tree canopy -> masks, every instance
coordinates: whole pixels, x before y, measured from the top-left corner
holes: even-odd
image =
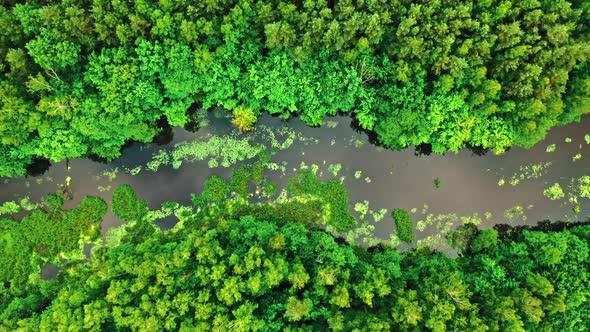
[[[264,203],[248,203],[243,197],[230,195],[231,187],[219,176],[208,179],[203,200],[195,200],[194,208],[179,215],[181,222],[171,230],[158,232],[145,213],[117,231],[118,240],[97,245],[88,260],[68,259],[65,264],[55,260],[57,254],[79,248],[81,236],[95,237],[96,223],[107,210],[103,201],[88,197],[74,210],[62,211],[54,199],[50,211],[36,210],[19,222],[2,219],[4,253],[1,272],[0,327],[10,330],[130,330],[135,331],[194,330],[277,331],[281,330],[386,331],[394,330],[411,331],[483,330],[496,331],[565,330],[587,330],[590,326],[590,300],[588,296],[590,226],[569,224],[559,229],[505,228],[479,230],[471,224],[459,229],[450,237],[459,254],[456,259],[421,246],[401,253],[385,245],[368,248],[336,238],[324,230],[317,219],[328,218],[330,213],[309,196],[310,190],[327,185],[303,172],[290,182],[291,198]],[[129,186],[120,186],[112,204],[130,204],[129,211],[134,211],[139,201]],[[51,259],[62,267],[57,279],[40,279],[38,266]],[[24,234],[23,227],[34,233],[51,234],[51,238],[34,236],[21,240],[14,238]],[[39,226],[44,223],[53,223],[53,231]],[[396,219],[408,215],[397,210]]]
[[[286,118],[297,115],[310,126],[322,125],[324,117],[342,112],[353,114],[361,128],[375,132],[379,143],[394,149],[426,143],[436,152],[456,151],[468,144],[500,152],[514,144],[529,147],[543,138],[550,127],[575,121],[589,111],[589,9],[584,1],[468,1],[464,0],[419,2],[406,0],[386,1],[329,1],[229,0],[194,3],[179,1],[125,3],[105,0],[42,1],[30,0],[22,2],[2,2],[0,15],[0,175],[22,175],[34,155],[55,161],[91,155],[112,159],[120,156],[120,149],[128,140],[150,142],[158,131],[157,121],[164,118],[170,125],[182,125],[189,121],[187,111],[193,103],[205,109],[219,106],[233,112],[235,124],[244,130],[251,128],[257,115],[264,111]]]

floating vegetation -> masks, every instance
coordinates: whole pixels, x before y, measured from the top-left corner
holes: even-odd
[[[371,210],[371,211],[368,212],[373,216],[375,222],[380,222],[385,216],[388,210],[384,208],[383,208],[376,212]]]
[[[238,139],[227,136],[223,137],[213,136],[207,141],[182,142],[175,145],[172,151],[161,150],[153,155],[152,160],[146,164],[146,168],[155,172],[162,166],[171,164],[174,169],[178,169],[184,162],[189,162],[200,161],[212,158],[208,165],[213,168],[219,166],[228,167],[240,161],[253,158],[266,149],[261,144],[251,145],[248,138]]]
[[[317,175],[317,173],[319,169],[319,165],[315,164],[312,164],[311,167],[311,172],[315,175]]]
[[[568,197],[568,201],[572,206],[572,212],[577,216],[581,211],[579,200],[581,198],[590,199],[590,175],[585,175],[577,179],[572,179],[567,187],[568,189],[567,195]]]
[[[262,145],[251,145],[247,138],[239,140],[232,137],[224,137],[214,136],[206,142],[197,141],[191,142],[185,142],[176,144],[173,150],[170,154],[173,168],[177,169],[181,166],[183,162],[188,162],[204,160],[209,157],[213,157],[218,158],[221,162],[221,166],[228,167],[240,161],[253,158],[265,149]]]
[[[110,183],[111,182],[117,177],[119,170],[118,166],[113,169],[103,171],[102,176],[107,177]]]
[[[441,185],[441,181],[438,177],[434,179],[434,185],[436,189],[439,189]]]
[[[370,177],[365,177],[365,179],[364,179],[366,183],[371,183],[372,181]]]
[[[469,216],[459,216],[453,213],[449,214],[442,214],[436,215],[431,213],[429,214],[422,214],[425,215],[425,218],[421,219],[416,222],[416,229],[421,232],[425,231],[427,227],[435,225],[438,229],[443,228],[445,229],[453,225],[462,224],[470,224],[479,225],[482,221],[478,213],[474,213],[473,215]]]
[[[278,163],[274,162],[270,162],[266,164],[266,167],[267,169],[275,171],[280,169],[281,166]]]
[[[573,142],[572,141],[572,139],[568,137],[567,136],[564,140],[564,142],[569,143]]]
[[[354,177],[356,179],[360,179],[362,175],[362,171],[361,170],[357,170],[356,172],[355,170]]]
[[[417,241],[417,246],[428,247],[434,250],[445,251],[450,251],[450,248],[446,240],[447,236],[451,231],[455,225],[466,224],[470,224],[479,225],[482,221],[477,212],[472,215],[464,216],[459,216],[456,214],[452,213],[450,214],[439,214],[441,215],[428,214],[423,219],[416,221],[416,229],[421,232],[425,231],[430,227],[434,227],[435,231],[433,234],[423,239]]]
[[[546,151],[548,153],[554,152],[556,149],[556,144],[551,144],[547,146]]]
[[[586,134],[584,137],[584,141],[585,139],[586,144],[590,144],[590,134]]]
[[[134,176],[140,173],[143,168],[142,166],[138,166],[136,167],[131,169],[127,168],[124,169],[125,171],[133,176]]]
[[[337,176],[342,167],[343,166],[339,163],[335,164],[330,164],[328,167],[329,172],[335,177]]]
[[[364,219],[366,215],[369,210],[369,203],[367,200],[363,200],[365,201],[361,203],[360,202],[356,203],[354,207],[354,211],[358,213],[360,219]]]
[[[375,227],[366,221],[362,221],[358,226],[342,235],[348,243],[357,243],[360,239],[362,243],[368,246],[374,246],[386,242],[375,237],[374,233]],[[331,233],[338,236],[342,234],[340,234],[332,230]],[[327,226],[327,230],[330,231],[328,227]]]
[[[581,159],[582,158],[582,154],[579,153],[577,154],[576,155],[572,157],[572,161],[574,162]]]
[[[490,220],[492,217],[492,213],[490,212],[486,212],[485,211],[484,216],[486,220]]]
[[[166,201],[161,204],[161,208],[158,210],[148,211],[148,212],[145,217],[145,218],[151,222],[152,222],[166,218],[173,215],[176,209],[180,208],[180,204],[176,202],[170,201]]]
[[[552,164],[552,162],[541,162],[534,164],[529,164],[520,166],[520,173],[514,173],[511,178],[509,182],[512,186],[518,185],[521,181],[531,179],[535,179],[539,178],[545,174],[546,174],[547,170]],[[498,185],[501,185],[499,181]]]
[[[332,139],[330,143],[331,146],[335,145],[336,142],[335,139]]]
[[[336,121],[331,120],[327,120],[325,126],[332,129],[337,127],[339,123]]]
[[[20,212],[23,210],[27,211],[31,211],[39,207],[41,205],[32,202],[27,195],[19,200],[11,201],[4,202],[0,207],[0,216],[3,215],[15,214]]]
[[[505,183],[505,179],[502,177],[498,182],[498,186],[503,186]]]
[[[579,196],[586,198],[590,198],[590,177],[589,175],[585,175],[578,179],[578,185],[577,187]]]
[[[511,222],[518,218],[520,218],[524,221],[528,220],[524,212],[524,208],[521,206],[516,206],[509,209],[505,210],[504,214],[504,218],[508,221]]]
[[[170,165],[176,170],[185,162],[203,161],[207,160],[208,167],[212,168],[221,167],[229,167],[239,162],[258,156],[267,163],[276,152],[290,148],[296,140],[306,144],[311,143],[319,143],[318,139],[310,137],[305,137],[288,128],[271,128],[267,126],[258,126],[244,137],[239,132],[234,130],[231,135],[225,136],[210,135],[197,141],[176,143],[171,149],[163,149],[153,154],[152,159],[146,165],[146,169],[155,172],[162,166]],[[263,143],[251,143],[255,141]]]
[[[365,144],[365,142],[355,137],[352,137],[349,141],[349,145],[351,145],[355,147],[356,148],[360,148],[364,146]]]
[[[104,186],[99,185],[98,187],[98,191],[102,193],[102,192],[106,192],[111,190],[111,186],[110,185]]]

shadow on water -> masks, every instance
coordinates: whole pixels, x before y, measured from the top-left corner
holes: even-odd
[[[433,151],[432,148],[432,144],[427,143],[423,143],[416,146],[415,147],[414,155],[417,156],[429,156],[431,155]]]
[[[376,132],[365,129],[361,126],[358,120],[352,116],[352,111],[351,113],[347,113],[342,115],[347,115],[351,120],[350,124],[350,128],[352,128],[355,133],[359,134],[363,134],[367,136],[368,142],[372,145],[376,147],[387,148],[384,144],[381,143]]]
[[[557,221],[544,220],[538,222],[536,226],[526,225],[520,225],[514,226],[506,224],[497,224],[493,227],[498,233],[499,238],[502,240],[508,239],[514,241],[518,240],[521,236],[524,231],[560,232],[564,230],[568,230],[574,227],[586,225],[590,225],[590,220],[586,221],[571,222]]]
[[[172,128],[165,117],[163,117],[156,121],[157,126],[159,129],[159,131],[152,141],[154,143],[160,146],[166,145],[173,141],[174,135]]]
[[[47,172],[51,166],[51,162],[47,159],[42,157],[34,157],[32,163],[27,166],[26,168],[26,172],[25,176],[28,177],[35,177],[40,176]]]

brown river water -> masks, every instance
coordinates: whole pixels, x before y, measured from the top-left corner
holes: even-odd
[[[413,147],[400,151],[389,151],[370,144],[367,134],[353,129],[350,117],[342,116],[330,118],[330,125],[319,128],[308,127],[296,118],[286,121],[265,114],[258,123],[271,129],[286,127],[305,139],[297,141],[287,149],[280,151],[272,158],[272,162],[284,166],[284,170],[267,170],[267,178],[276,183],[279,189],[284,187],[289,176],[304,163],[308,165],[317,164],[322,179],[333,178],[328,169],[329,164],[342,164],[337,177],[343,177],[349,194],[351,212],[356,203],[368,201],[370,210],[388,209],[385,218],[377,223],[369,213],[365,218],[377,237],[387,239],[394,229],[394,223],[388,215],[392,208],[401,208],[414,211],[411,215],[416,223],[417,238],[425,241],[460,224],[461,217],[478,215],[482,227],[487,228],[499,223],[535,225],[540,220],[566,221],[585,220],[590,213],[589,199],[579,199],[580,213],[575,215],[568,200],[569,185],[571,180],[590,174],[590,145],[585,142],[584,136],[590,133],[590,117],[585,117],[582,122],[555,128],[549,132],[545,140],[530,149],[514,148],[499,156],[490,152],[480,157],[466,148],[457,153],[434,154],[417,156]],[[162,166],[156,173],[145,169],[133,176],[127,170],[146,164],[159,149],[171,149],[176,143],[203,139],[212,134],[221,136],[232,132],[233,128],[228,119],[214,117],[209,115],[209,124],[194,133],[181,128],[172,128],[172,140],[166,145],[136,143],[125,149],[120,158],[108,163],[102,163],[84,159],[70,160],[70,172],[66,171],[65,162],[55,163],[43,174],[36,177],[0,178],[0,203],[28,196],[34,202],[40,201],[43,196],[57,190],[70,176],[73,199],[66,203],[66,207],[75,206],[84,195],[99,195],[109,202],[114,188],[120,184],[131,184],[142,198],[146,199],[152,209],[158,209],[163,201],[173,200],[190,206],[190,194],[202,191],[205,178],[215,174],[228,179],[232,168],[209,168],[206,160],[183,164],[180,168],[174,169],[170,166]],[[558,182],[567,194],[564,199],[553,201],[543,196],[543,190]],[[103,223],[103,231],[123,223],[109,212]],[[172,227],[175,222],[173,217],[156,222],[164,229]],[[110,180],[103,172],[119,168],[116,178]],[[555,152],[547,152],[546,147],[551,144],[556,144]],[[251,142],[264,139],[264,134],[259,134]],[[434,183],[435,178],[441,181],[438,189]],[[433,247],[441,246],[436,242],[429,242]],[[246,134],[235,134],[239,138]]]

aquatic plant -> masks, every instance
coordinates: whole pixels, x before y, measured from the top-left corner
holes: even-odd
[[[521,206],[516,206],[505,210],[504,214],[504,218],[508,221],[513,221],[513,220],[518,218],[522,218],[523,221],[527,221],[527,217],[524,213],[524,208]]]
[[[365,199],[362,203],[360,202],[355,203],[354,210],[355,211],[358,213],[360,219],[364,219],[364,218],[369,210],[369,202],[366,200]]]
[[[440,177],[439,179],[438,177],[434,179],[434,185],[436,189],[439,189],[441,185],[441,182]]]
[[[329,172],[335,177],[337,176],[342,167],[343,166],[339,163],[335,164],[330,164],[328,167]]]
[[[578,180],[578,192],[579,196],[587,198],[590,198],[590,175],[586,175],[581,177]]]
[[[513,174],[510,179],[509,183],[513,186],[517,185],[524,180],[535,179],[539,178],[545,174],[546,174],[547,170],[553,163],[551,161],[547,162],[531,163],[524,165],[519,166],[519,172]]]
[[[383,208],[378,211],[369,211],[370,213],[373,217],[375,222],[378,222],[382,220],[386,214],[387,213],[387,209]]]
[[[113,169],[103,171],[102,175],[108,178],[109,182],[111,182],[116,178],[120,168],[116,167]]]
[[[357,170],[356,172],[355,170],[354,177],[356,179],[360,179],[362,175],[362,171],[361,170]]]
[[[325,126],[332,129],[337,127],[339,123],[336,121],[331,120],[327,120]]]
[[[546,152],[549,153],[554,152],[556,149],[556,144],[551,144],[546,147]]]
[[[565,195],[559,183],[556,183],[550,187],[546,189],[545,189],[543,193],[545,197],[549,198],[551,200],[558,200],[564,198]]]

